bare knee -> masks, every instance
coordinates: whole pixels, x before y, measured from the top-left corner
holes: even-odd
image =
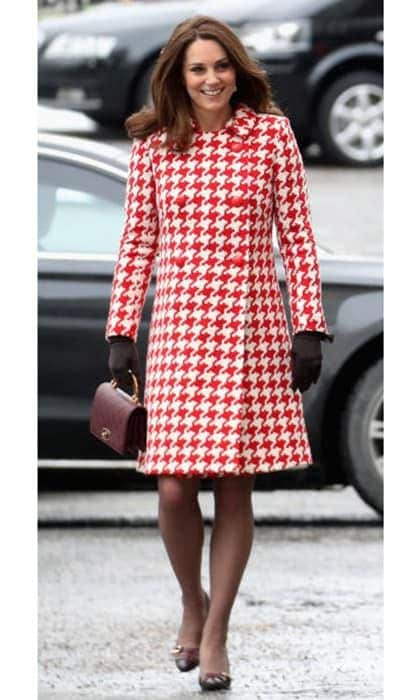
[[[167,476],[162,476],[158,478],[159,507],[168,510],[178,510],[190,506],[196,501],[199,485],[199,479],[182,479],[177,477]]]

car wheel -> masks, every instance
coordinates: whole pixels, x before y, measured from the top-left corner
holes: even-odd
[[[383,443],[384,439],[383,430],[383,359],[368,368],[355,385],[348,401],[343,417],[341,437],[341,449],[344,467],[350,481],[364,501],[379,513],[383,514]]]
[[[150,87],[150,81],[155,63],[150,63],[140,76],[135,86],[132,106],[134,111],[139,111],[144,106],[152,106],[152,97]]]
[[[381,75],[373,71],[358,71],[346,75],[331,84],[321,99],[318,112],[318,128],[320,144],[325,154],[337,162],[357,166],[377,166],[383,162],[384,143],[383,122],[383,79]]]

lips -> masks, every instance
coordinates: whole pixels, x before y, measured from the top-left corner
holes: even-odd
[[[214,97],[219,95],[223,92],[224,88],[221,88],[216,91],[208,91],[200,90],[201,94],[203,94],[209,97]]]

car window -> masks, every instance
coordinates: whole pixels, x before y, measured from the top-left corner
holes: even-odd
[[[115,178],[92,170],[68,163],[41,158],[38,169],[39,178],[38,187],[38,248],[39,252],[62,253],[117,254],[123,224],[125,184]]]

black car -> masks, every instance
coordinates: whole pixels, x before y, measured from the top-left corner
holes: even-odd
[[[122,227],[128,156],[124,152],[96,142],[42,134],[39,138],[39,355],[39,466],[47,468],[100,467],[133,467],[134,462],[119,458],[89,433],[90,408],[96,385],[110,378],[108,367],[108,346],[105,340],[105,324],[108,311],[112,279]],[[305,413],[315,464],[308,469],[257,475],[256,488],[273,488],[352,483],[366,502],[381,512],[383,500],[383,379],[382,260],[334,256],[320,252],[323,298],[328,326],[335,335],[334,344],[325,344],[323,372],[318,384],[303,394]],[[147,340],[156,280],[153,272],[139,329],[138,346],[144,387]],[[285,293],[284,273],[275,241],[280,286]],[[139,484],[150,484],[150,479],[132,470]]]
[[[256,0],[227,2],[221,1],[179,0],[172,2],[141,2],[126,4],[111,3],[66,17],[42,20],[39,24],[39,99],[42,104],[81,110],[101,123],[121,126],[126,116],[148,102],[150,77],[156,58],[177,22],[197,14],[206,14],[226,21],[238,34],[253,56],[259,60],[269,75],[275,100],[290,119],[301,147],[317,141],[327,156],[341,163],[363,166],[381,164],[383,156],[383,0]]]

